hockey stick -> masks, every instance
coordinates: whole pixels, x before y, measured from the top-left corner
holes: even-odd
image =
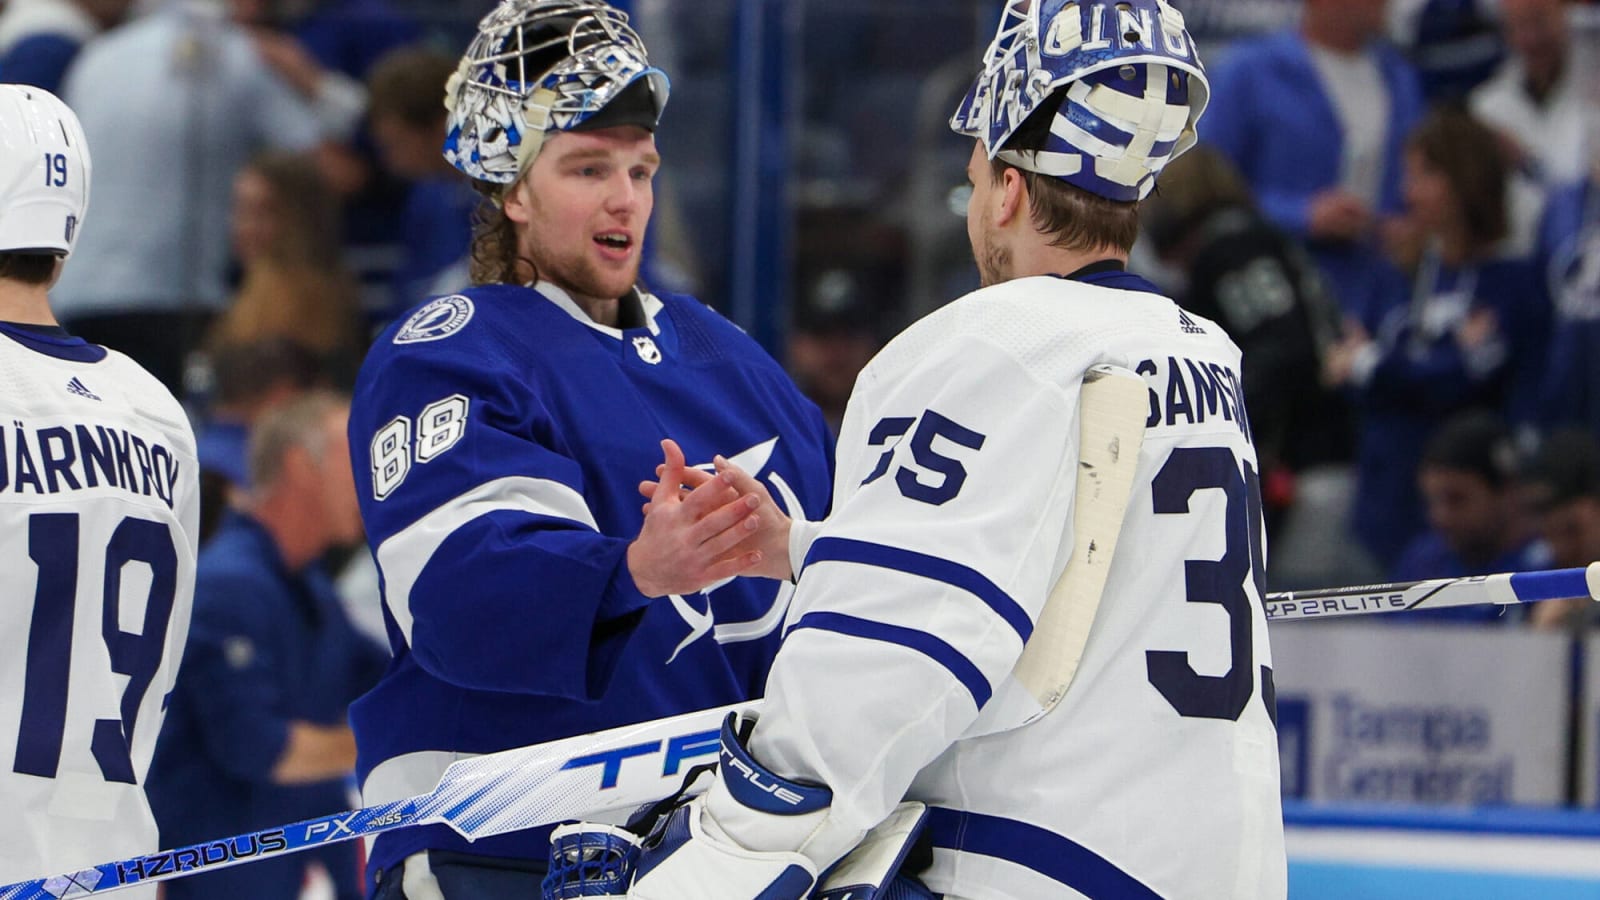
[[[1146,411],[1144,379],[1129,370],[1101,365],[1087,371],[1079,394],[1080,444],[1073,513],[1074,543],[1072,555],[1055,585],[1014,668],[1013,674],[1042,707],[1029,721],[1048,713],[1065,693],[1075,673],[1100,602],[1130,496],[1144,436]]]
[[[226,867],[409,826],[443,823],[470,840],[580,818],[593,819],[608,813],[627,812],[676,792],[690,764],[719,753],[719,730],[728,712],[758,710],[759,700],[694,712],[452,762],[433,791],[426,794],[241,835],[99,865],[73,873],[0,886],[0,900],[64,900]]]
[[[1315,590],[1274,593],[1266,597],[1266,614],[1269,621],[1306,619],[1483,604],[1505,605],[1550,600],[1573,599],[1600,600],[1600,561],[1581,568],[1436,579]]]

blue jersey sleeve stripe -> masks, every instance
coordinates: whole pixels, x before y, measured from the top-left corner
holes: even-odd
[[[1160,895],[1110,861],[1063,835],[1018,820],[940,807],[930,807],[923,837],[934,849],[976,854],[1001,859],[1029,869],[1064,885],[1083,896],[1111,898],[1122,900],[1160,900]]]
[[[375,560],[383,578],[385,603],[408,644],[412,644],[413,617],[409,604],[411,590],[440,545],[462,526],[482,516],[501,510],[514,510],[571,521],[590,530],[598,530],[593,515],[578,492],[562,482],[524,476],[510,476],[489,481],[441,505],[382,542],[377,549]]]
[[[810,628],[871,640],[897,644],[925,655],[949,671],[970,692],[978,709],[982,709],[993,694],[989,683],[977,666],[957,649],[938,637],[916,629],[882,623],[838,613],[812,612],[803,616],[791,630]]]
[[[941,582],[965,591],[979,598],[1007,623],[1025,643],[1033,630],[1033,622],[1024,609],[1004,591],[976,570],[950,560],[886,545],[850,539],[827,537],[815,540],[807,553],[805,565],[826,561],[850,562],[899,571]]]

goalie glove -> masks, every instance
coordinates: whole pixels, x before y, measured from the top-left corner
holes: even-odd
[[[623,900],[638,858],[641,840],[638,835],[625,828],[596,823],[577,823],[558,827],[552,832],[549,868],[541,883],[543,900]]]
[[[817,880],[819,863],[806,852],[819,834],[828,832],[827,817],[832,795],[828,788],[798,783],[776,775],[759,764],[745,747],[738,730],[746,734],[754,719],[739,721],[731,714],[722,727],[719,776],[705,795],[673,810],[646,839],[628,897],[637,900],[797,900],[808,897]],[[857,835],[842,843],[840,854],[854,844]]]

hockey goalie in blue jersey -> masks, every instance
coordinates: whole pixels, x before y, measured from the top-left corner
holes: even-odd
[[[751,510],[729,485],[716,484],[653,501],[647,526],[638,485],[654,478],[669,436],[695,466],[722,454],[760,477],[791,515],[814,518],[825,512],[831,487],[831,436],[820,414],[762,349],[735,326],[693,298],[651,294],[636,283],[659,157],[652,136],[669,88],[623,14],[597,0],[507,0],[487,16],[446,92],[451,124],[444,154],[491,199],[473,249],[473,288],[427,301],[379,338],[360,372],[349,429],[363,516],[381,577],[393,662],[379,686],[351,706],[365,804],[426,793],[451,760],[759,696],[793,586],[764,578],[729,578],[751,560],[732,552]],[[372,849],[368,873],[378,897],[536,896],[548,849],[545,829],[468,843],[442,825],[382,835]],[[701,522],[686,541],[666,528],[675,514]]]
[[[1194,143],[1208,85],[1181,15],[1164,0],[1009,0],[977,81],[951,122],[973,141],[968,233],[984,287],[928,314],[891,341],[859,375],[840,430],[833,509],[826,521],[772,528],[759,571],[799,581],[759,715],[724,727],[719,770],[703,795],[665,815],[636,848],[626,836],[571,827],[557,833],[549,899],[625,894],[634,900],[906,900],[936,896],[951,900],[1279,900],[1287,894],[1270,650],[1262,601],[1264,542],[1256,454],[1243,400],[1240,351],[1214,322],[1184,311],[1125,266],[1138,229],[1137,208],[1168,161]],[[599,848],[636,862],[632,878],[591,879]]]

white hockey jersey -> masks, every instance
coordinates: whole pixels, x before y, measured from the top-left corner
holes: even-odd
[[[0,666],[0,884],[52,875],[158,850],[157,831],[142,787],[190,626],[199,513],[198,472],[193,434],[183,410],[163,385],[124,355],[51,331],[0,324],[0,626],[10,641]],[[154,887],[132,889],[130,896],[154,897]]]
[[[750,750],[776,773],[833,788],[832,825],[850,833],[876,825],[903,796],[929,803],[924,839],[934,851],[923,881],[946,898],[1283,898],[1286,883],[1270,653],[1262,604],[1263,534],[1254,450],[1241,397],[1239,351],[1214,323],[1186,314],[1135,275],[1103,271],[1080,278],[1030,277],[977,291],[926,317],[891,342],[859,377],[839,438],[833,513],[810,537],[784,643],[772,671]],[[1149,385],[1147,429],[1116,555],[1074,682],[1053,712],[1018,728],[1039,706],[1010,673],[1073,546],[1072,519],[1079,441],[1078,395],[1085,370],[1102,363],[1134,370]]]

